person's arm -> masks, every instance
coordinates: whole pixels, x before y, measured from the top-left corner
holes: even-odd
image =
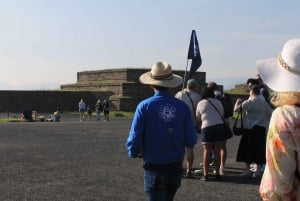
[[[242,99],[238,98],[235,103],[233,111],[236,112],[238,112],[241,104],[242,104]]]
[[[128,156],[132,158],[141,157],[143,156],[143,144],[144,124],[144,120],[142,112],[140,108],[142,107],[138,106],[134,116],[128,138],[127,137],[126,147],[128,152]]]
[[[201,110],[201,101],[199,101],[197,105],[196,112],[196,125],[200,130],[202,125]]]

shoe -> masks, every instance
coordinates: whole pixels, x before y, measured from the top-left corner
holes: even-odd
[[[213,160],[209,165],[210,166],[215,166],[213,165],[215,164]]]
[[[192,172],[188,171],[189,172],[186,172],[185,178],[193,178]]]
[[[206,175],[207,176],[203,176],[205,175],[201,176],[200,180],[203,181],[208,181],[208,176]]]
[[[204,166],[204,163],[200,163],[200,168]]]
[[[203,172],[204,171],[200,169],[196,169],[195,171],[194,169],[194,173],[198,175],[202,174]]]
[[[224,167],[220,167],[219,172],[220,175],[224,175],[225,173]]]
[[[224,175],[225,173],[224,168],[222,168],[220,167],[219,171],[219,175]],[[216,175],[217,175],[217,171],[215,170],[213,170],[213,174]]]
[[[254,172],[257,170],[257,164],[253,163],[251,164],[250,165],[250,169],[253,173]]]

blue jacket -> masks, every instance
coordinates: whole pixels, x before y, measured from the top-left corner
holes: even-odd
[[[181,162],[185,153],[185,147],[193,148],[197,141],[197,137],[192,116],[188,107],[184,102],[172,96],[166,91],[157,91],[153,96],[139,103],[135,112],[131,128],[126,145],[129,157],[135,158],[141,155],[146,163],[163,164]]]

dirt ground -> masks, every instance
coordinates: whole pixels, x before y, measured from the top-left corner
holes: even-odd
[[[125,119],[113,119],[107,122],[101,122],[91,121],[79,122],[79,117],[73,115],[63,116],[61,122],[39,122],[17,123],[6,123],[0,124],[1,129],[0,134],[0,200],[9,201],[142,201],[146,199],[143,190],[143,161],[139,159],[129,159],[124,145],[130,128],[131,120]],[[183,179],[181,187],[175,196],[175,201],[256,201],[261,200],[258,193],[260,178],[240,178],[239,175],[242,171],[243,164],[235,162],[235,158],[239,137],[235,137],[228,142],[228,156],[226,174],[221,182],[214,181],[204,182],[197,177],[193,179]],[[202,150],[200,144],[195,147],[195,168],[200,166]]]

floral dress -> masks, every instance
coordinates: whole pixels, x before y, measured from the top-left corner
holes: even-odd
[[[299,178],[300,156],[300,108],[295,106],[282,106],[274,110],[270,123],[267,137],[266,154],[266,166],[260,186],[260,194],[263,200],[282,201],[296,201],[300,200],[300,185]]]

